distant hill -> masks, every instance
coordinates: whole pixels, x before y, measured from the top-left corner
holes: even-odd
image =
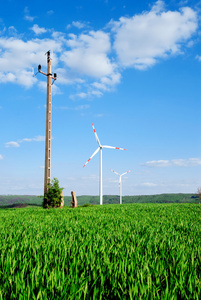
[[[126,196],[122,197],[123,203],[197,203],[201,202],[199,198],[194,194],[186,194],[181,193],[177,194],[168,194],[150,195],[130,196]],[[38,196],[30,195],[0,195],[0,207],[5,207],[9,208],[16,207],[24,207],[25,205],[34,206],[42,206],[42,198]],[[99,196],[90,196],[85,195],[85,196],[77,196],[78,205],[83,205],[87,203],[90,204],[95,204],[93,205],[99,204]],[[119,204],[119,196],[115,195],[103,195],[103,204]],[[71,200],[71,196],[65,196],[64,198],[65,206],[70,206]]]
[[[13,206],[15,204],[25,204],[37,206],[41,206],[42,204],[42,198],[38,197],[40,196],[28,195],[0,195],[0,206]]]
[[[165,194],[151,195],[129,196],[123,196],[121,201],[125,204],[126,203],[197,203],[201,202],[199,198],[194,194],[186,194],[181,193],[177,194]],[[82,205],[86,203],[93,204],[99,204],[99,196],[79,196],[77,197],[78,205]],[[115,195],[104,195],[103,198],[103,204],[119,204],[119,196]],[[65,205],[70,206],[71,198],[72,197],[64,197],[65,199]]]

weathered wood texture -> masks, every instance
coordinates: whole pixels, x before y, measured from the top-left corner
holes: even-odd
[[[73,208],[77,207],[77,201],[76,194],[73,190],[71,193],[71,207]]]

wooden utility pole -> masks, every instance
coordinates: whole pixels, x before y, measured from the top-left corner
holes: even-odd
[[[47,94],[46,113],[46,129],[45,148],[45,166],[44,185],[44,195],[48,190],[48,184],[50,183],[51,177],[51,94],[52,78],[54,83],[54,80],[55,82],[57,76],[55,72],[53,78],[51,71],[51,64],[50,51],[46,52],[47,58],[47,74],[41,71],[41,65],[38,65],[38,72],[43,74],[43,75],[47,76]]]
[[[50,184],[51,174],[51,76],[52,78],[51,69],[51,64],[50,51],[48,51],[47,54],[47,94],[46,113],[46,130],[45,149],[45,166],[44,185],[44,195],[47,191],[47,186],[49,182]]]

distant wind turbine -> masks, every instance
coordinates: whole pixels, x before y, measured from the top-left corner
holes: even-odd
[[[130,170],[122,174],[120,174],[111,169],[111,171],[118,175],[119,177],[119,181],[120,195],[120,204],[122,204],[122,188],[121,177],[126,174],[132,171],[133,170]]]
[[[102,149],[105,148],[114,149],[123,150],[127,150],[127,149],[115,147],[111,146],[101,145],[100,141],[98,137],[95,129],[93,123],[92,124],[93,130],[98,144],[99,146],[88,160],[85,164],[84,163],[83,169],[87,164],[98,152],[100,149],[100,176],[99,181],[100,179],[99,187],[100,203],[101,206],[103,204],[102,197]]]

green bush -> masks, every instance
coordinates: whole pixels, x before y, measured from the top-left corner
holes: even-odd
[[[49,183],[47,186],[47,191],[44,195],[43,200],[43,208],[56,208],[61,206],[62,199],[62,195],[61,195],[63,188],[60,188],[59,186],[59,182],[57,178],[54,178],[52,181],[52,183]]]
[[[88,203],[85,204],[78,207],[92,207],[95,206]]]

